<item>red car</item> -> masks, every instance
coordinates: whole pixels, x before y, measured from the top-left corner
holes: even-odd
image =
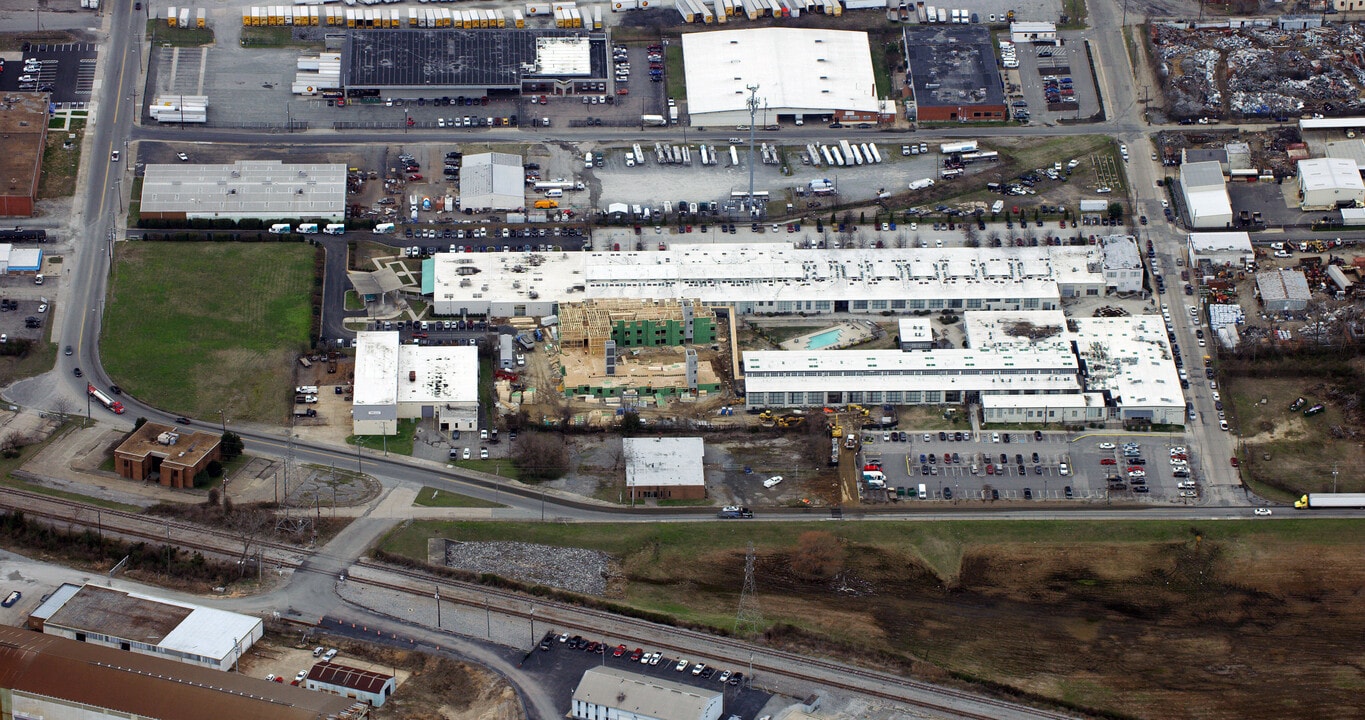
[[[421,181],[425,178],[420,174],[411,174],[406,178],[410,181]]]
[[[1100,461],[1101,465],[1116,465],[1117,461],[1113,458],[1102,458]]]
[[[1232,457],[1230,460],[1231,466],[1235,468],[1239,467],[1239,459],[1236,457]]]
[[[993,475],[995,474],[993,465],[989,463],[985,464],[986,475]]]
[[[638,662],[643,654],[643,650],[640,648],[636,648],[631,654],[629,658],[631,662]]]
[[[1127,468],[1127,472],[1131,473],[1136,472],[1141,472],[1145,473],[1145,468],[1141,466],[1134,465]]]
[[[626,645],[620,643],[613,651],[613,657],[620,657],[626,653],[627,649]]]
[[[944,464],[951,464],[951,453],[944,453],[943,460]]]

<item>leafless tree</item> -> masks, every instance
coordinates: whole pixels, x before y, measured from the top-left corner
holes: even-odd
[[[239,575],[245,573],[248,560],[256,546],[274,525],[273,516],[267,511],[257,508],[250,508],[229,512],[230,505],[228,500],[224,497],[224,527],[241,546],[239,557]]]
[[[74,405],[70,398],[63,396],[59,396],[52,402],[51,411],[64,417],[72,414],[75,410]]]

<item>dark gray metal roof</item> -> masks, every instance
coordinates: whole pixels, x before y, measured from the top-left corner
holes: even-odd
[[[988,29],[980,26],[938,26],[906,27],[908,65],[917,105],[921,107],[956,106],[1004,105],[1005,101],[1000,72],[996,65],[994,49]]]
[[[607,67],[605,36],[570,30],[498,29],[494,30],[432,29],[349,30],[342,54],[345,86],[352,88],[379,87],[442,87],[440,86],[519,89],[522,78],[547,77],[535,73],[537,50],[536,39],[542,37],[590,37],[592,45],[590,78],[605,78]]]

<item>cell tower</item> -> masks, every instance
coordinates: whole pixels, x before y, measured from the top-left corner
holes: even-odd
[[[758,633],[764,626],[763,618],[758,603],[754,573],[755,559],[755,549],[751,541],[747,547],[745,563],[745,576],[735,623],[735,633],[742,637],[749,637]]]

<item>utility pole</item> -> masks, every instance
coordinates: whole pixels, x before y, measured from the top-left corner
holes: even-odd
[[[751,220],[755,218],[754,209],[755,198],[754,193],[755,178],[754,157],[755,130],[756,116],[759,106],[759,99],[757,95],[759,85],[750,85],[745,88],[750,92],[750,96],[746,102],[750,117],[749,132],[749,142],[747,152],[747,158],[749,173],[748,195],[745,208],[749,210]]]
[[[441,607],[439,590],[439,586],[437,586],[434,597],[436,601],[436,607],[437,615],[438,629],[441,629],[442,624],[441,617]]]

